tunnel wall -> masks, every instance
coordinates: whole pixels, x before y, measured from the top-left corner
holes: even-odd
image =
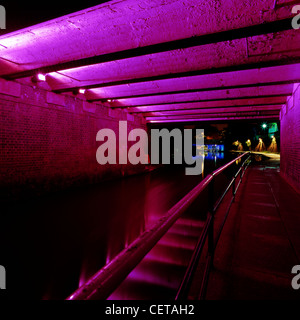
[[[0,162],[0,197],[5,199],[40,194],[45,192],[59,190],[73,186],[94,183],[105,180],[137,173],[145,170],[145,166],[139,165],[99,165],[96,160],[96,152],[101,142],[96,142],[96,135],[99,130],[105,128],[114,129],[118,138],[119,120],[128,120],[128,130],[136,128],[147,128],[143,118],[130,115],[120,109],[115,111],[106,106],[96,103],[89,103],[81,97],[70,95],[56,94],[48,90],[25,83],[10,82],[0,79],[0,151],[1,155]]]
[[[300,83],[294,85],[293,95],[288,99],[286,105],[283,105],[280,115],[281,125],[281,164],[280,168],[281,174],[300,194],[300,88],[299,90]]]

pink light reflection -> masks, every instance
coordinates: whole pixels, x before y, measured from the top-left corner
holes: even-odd
[[[178,288],[184,275],[187,266],[189,262],[200,234],[203,226],[203,222],[190,219],[185,219],[178,221],[146,256],[138,266],[131,272],[120,286],[111,295],[107,300],[117,300],[130,299],[135,296],[144,295],[147,290],[146,295],[150,294],[154,294],[156,290],[175,292]],[[191,235],[189,231],[197,228],[197,236]],[[175,232],[179,230],[181,232]]]

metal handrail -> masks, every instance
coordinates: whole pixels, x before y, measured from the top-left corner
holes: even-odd
[[[204,274],[200,288],[199,299],[202,300],[205,298],[210,270],[213,264],[214,252],[216,248],[221,234],[229,213],[231,207],[234,201],[236,193],[241,183],[246,170],[250,163],[249,160],[251,156],[250,154],[242,164],[240,168],[234,176],[225,190],[216,202],[215,204],[211,196],[209,206],[210,208],[207,220],[198,242],[196,246],[189,264],[176,296],[175,300],[181,300],[186,299],[200,258],[206,242],[208,238],[208,254],[205,267]],[[230,188],[232,188],[232,197],[216,236],[214,238],[214,218],[215,214]],[[222,172],[238,159],[251,152],[247,152],[212,173],[213,178],[211,182],[212,189],[210,190],[210,194],[213,194],[214,178]],[[240,174],[239,184],[235,185],[236,180]]]
[[[207,187],[212,185],[214,178],[234,163],[250,152],[243,154],[217,170],[210,174],[168,211],[167,215],[159,220],[154,227],[146,231],[129,246],[118,255],[108,264],[99,271],[88,281],[71,295],[66,300],[91,300],[95,299],[104,300],[108,298],[111,294],[156,244],[166,233],[171,227],[180,217],[193,203],[198,197]],[[211,223],[207,231],[208,233],[211,227]]]

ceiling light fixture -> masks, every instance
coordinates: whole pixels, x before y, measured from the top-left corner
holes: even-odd
[[[83,88],[79,88],[75,89],[72,91],[73,95],[77,96],[78,94],[82,94],[82,95],[86,94],[86,92],[87,90]]]
[[[45,82],[46,80],[46,75],[40,73],[32,77],[32,82],[36,83],[39,82]]]

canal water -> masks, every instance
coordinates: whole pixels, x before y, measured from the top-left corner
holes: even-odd
[[[96,272],[108,263],[120,252],[136,239],[141,233],[148,229],[208,174],[237,156],[236,154],[222,154],[216,155],[208,155],[204,162],[204,174],[199,176],[186,176],[184,167],[165,166],[150,172],[83,188],[30,200],[25,203],[13,203],[5,211],[6,220],[5,227],[1,234],[1,264],[5,265],[7,270],[7,290],[12,299],[46,299],[65,299],[84,283]]]

